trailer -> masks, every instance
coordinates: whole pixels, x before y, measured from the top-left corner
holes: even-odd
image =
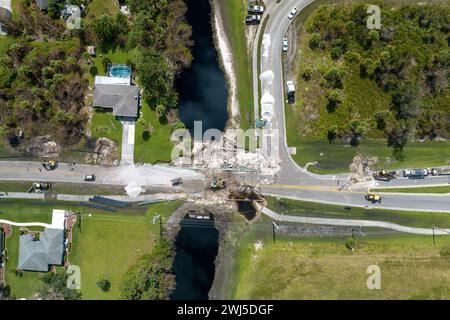
[[[450,167],[446,167],[444,168],[434,168],[427,170],[429,171],[431,175],[436,176],[446,175],[450,175]]]
[[[391,171],[389,172],[385,170],[381,170],[381,171],[373,173],[373,178],[376,180],[384,181],[389,182],[394,179],[396,179],[396,173],[395,171]]]

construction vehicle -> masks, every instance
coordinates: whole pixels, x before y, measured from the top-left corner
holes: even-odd
[[[180,177],[173,179],[171,181],[172,186],[178,186],[182,184],[182,178]]]
[[[370,193],[366,195],[365,194],[365,198],[368,202],[369,201],[373,203],[377,203],[375,202],[381,203],[381,196],[378,194]]]
[[[41,193],[47,191],[51,188],[51,182],[33,182],[33,184],[32,185],[28,191],[30,193]]]
[[[215,177],[214,176],[210,182],[210,184],[209,188],[214,191],[217,190],[226,188],[226,184],[224,179],[220,180]]]
[[[288,101],[289,104],[291,104],[295,103],[295,89],[294,82],[290,80],[286,81],[286,89]]]
[[[43,166],[47,171],[54,170],[57,168],[58,164],[59,163],[55,160],[46,160],[41,162]]]
[[[385,170],[380,170],[382,171],[376,172],[373,174],[373,178],[376,180],[377,180],[389,182],[394,179],[396,179],[396,172],[394,171],[389,172]]]

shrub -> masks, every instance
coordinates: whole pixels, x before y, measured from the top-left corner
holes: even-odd
[[[111,284],[109,280],[105,278],[104,278],[97,280],[96,285],[104,292],[108,292],[110,290]]]

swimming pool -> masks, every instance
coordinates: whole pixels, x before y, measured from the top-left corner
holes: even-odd
[[[131,67],[127,66],[124,66],[114,65],[109,68],[109,72],[108,72],[111,77],[120,77],[127,78],[131,76]]]

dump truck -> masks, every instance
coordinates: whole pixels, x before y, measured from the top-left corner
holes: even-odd
[[[365,198],[368,202],[369,201],[373,203],[377,203],[375,202],[381,203],[381,196],[378,194],[370,193],[366,195],[365,194]]]
[[[33,184],[32,185],[28,191],[30,193],[41,193],[47,191],[51,188],[51,182],[33,182]]]
[[[377,180],[390,182],[391,180],[396,179],[396,172],[394,171],[389,172],[385,170],[380,170],[382,171],[376,172],[373,174],[373,178],[376,180]]]
[[[288,103],[291,104],[295,103],[295,89],[294,82],[290,80],[286,81],[286,94],[287,92]]]
[[[58,162],[55,160],[46,160],[41,162],[44,168],[48,171],[56,169],[58,165]]]

